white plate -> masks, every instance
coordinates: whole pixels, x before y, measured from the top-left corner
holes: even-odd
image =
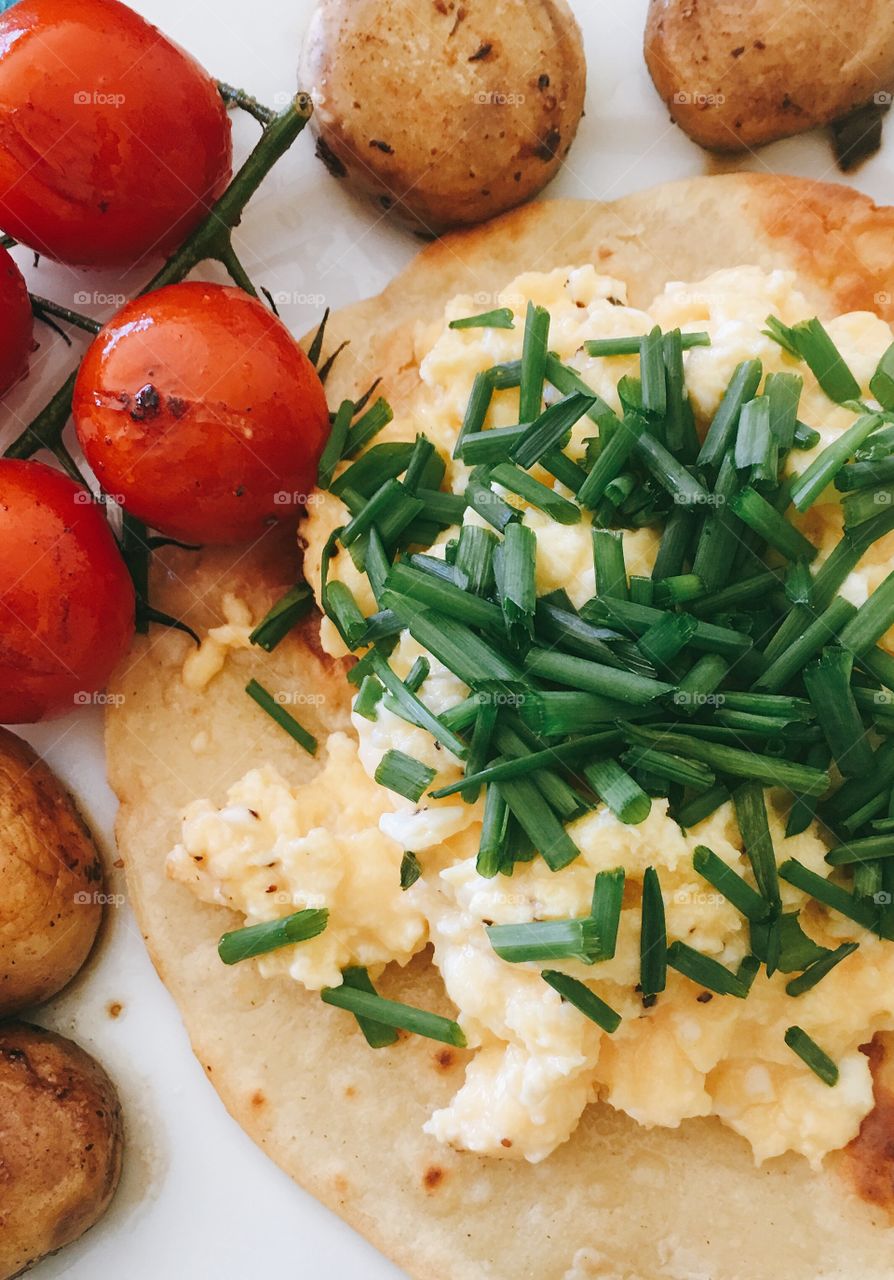
[[[34,1271],[35,1280],[159,1279],[240,1280],[247,1275],[362,1277],[366,1280],[395,1280],[402,1274],[321,1205],[293,1185],[229,1119],[191,1052],[176,1010],[152,970],[127,902],[121,871],[111,872],[114,900],[99,953],[71,990],[36,1016],[94,1051],[115,1077],[123,1094],[129,1141],[123,1184],[110,1213],[95,1231]],[[309,135],[301,138],[260,191],[237,235],[237,247],[252,277],[276,294],[281,313],[297,335],[311,327],[326,305],[337,307],[378,291],[415,253],[419,243],[346,195],[315,160]],[[647,0],[572,0],[585,34],[589,67],[587,114],[567,165],[548,193],[608,200],[663,181],[711,171],[710,158],[672,125],[650,82],[640,51]],[[272,105],[294,92],[298,45],[314,0],[139,0],[131,3],[195,55],[217,76],[244,87]],[[108,864],[115,858],[112,833],[115,803],[106,783],[100,732],[101,708],[95,707],[26,734],[78,796],[105,848]],[[16,251],[36,291],[105,318],[122,283],[44,264],[32,272],[29,253]],[[742,167],[842,181],[824,133],[780,143],[746,158]],[[61,342],[44,329],[28,383],[8,404],[24,424],[72,364]],[[851,178],[854,184],[880,201],[894,200],[894,119],[883,151]],[[237,116],[236,133],[241,155],[257,133],[253,121]]]

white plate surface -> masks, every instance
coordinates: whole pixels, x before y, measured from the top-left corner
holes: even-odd
[[[116,1079],[123,1095],[130,1142],[121,1190],[105,1221],[84,1239],[34,1270],[35,1280],[159,1280],[236,1280],[265,1274],[287,1280],[328,1277],[397,1280],[404,1274],[275,1168],[229,1118],[191,1052],[175,1007],[153,972],[129,908],[121,871],[112,871],[113,904],[99,952],[71,989],[36,1016],[94,1051]],[[283,317],[297,335],[314,324],[326,304],[335,308],[378,291],[415,253],[419,243],[346,195],[316,160],[307,134],[276,169],[251,206],[236,243],[249,274],[275,294]],[[589,66],[587,113],[567,165],[547,194],[608,200],[668,180],[712,171],[711,159],[672,125],[651,84],[640,52],[647,0],[571,0],[584,32]],[[275,106],[294,91],[299,46],[314,0],[130,0],[139,10],[200,59],[211,72]],[[99,707],[25,733],[78,796],[112,863],[115,801],[105,780]],[[85,275],[46,263],[33,272],[27,252],[15,251],[35,290],[103,318],[112,312],[122,281]],[[843,182],[824,134],[777,143],[744,160],[741,167]],[[8,404],[24,424],[62,378],[72,362],[61,343],[44,329],[30,378]],[[849,180],[881,202],[894,202],[894,118],[883,150]],[[236,119],[236,139],[242,155],[257,133],[252,120]],[[0,434],[6,443],[14,432],[5,414]]]

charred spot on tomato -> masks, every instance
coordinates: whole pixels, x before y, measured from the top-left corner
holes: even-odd
[[[387,142],[383,140],[371,139],[369,143],[369,146],[378,150],[385,154],[392,155],[394,154],[394,148]]]
[[[167,401],[167,408],[170,414],[176,419],[181,418],[187,411],[189,406],[186,400],[178,396],[169,395]]]
[[[323,163],[330,175],[336,178],[343,178],[347,176],[347,170],[343,162],[332,150],[322,137],[317,137],[315,152],[316,157]]]
[[[534,149],[534,153],[537,157],[545,162],[550,162],[558,156],[561,143],[561,132],[555,125],[545,133],[538,144]]]
[[[161,408],[161,398],[155,386],[151,383],[147,383],[138,391],[134,397],[130,413],[131,418],[135,421],[149,420],[158,416]]]

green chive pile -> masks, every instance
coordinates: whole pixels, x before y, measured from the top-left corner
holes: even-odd
[[[818,319],[790,327],[770,316],[765,333],[812,371],[827,396],[855,412],[854,424],[796,475],[782,476],[790,452],[817,449],[821,435],[798,417],[803,381],[796,372],[767,374],[757,358],[739,364],[701,441],[685,386],[684,351],[709,344],[708,334],[672,332],[586,343],[593,356],[640,354],[640,376],[620,379],[618,414],[549,349],[549,311],[529,304],[521,358],[476,375],[453,455],[471,469],[463,493],[444,491],[445,462],[430,441],[370,443],[392,414],[383,400],[357,417],[349,400],[338,409],[319,482],[340,498],[350,518],[330,536],[323,558],[322,606],[358,661],[350,673],[359,714],[374,720],[382,706],[429,733],[464,764],[463,779],[430,792],[432,769],[398,751],[385,755],[375,780],[418,803],[455,794],[484,806],[477,871],[491,878],[539,855],[555,871],[579,856],[568,824],[602,802],[625,824],[641,823],[661,796],[682,828],[691,828],[731,800],[752,874],[748,880],[700,845],[693,868],[746,918],[752,949],[736,973],[667,935],[659,874],[650,867],[643,888],[640,989],[647,1007],[661,995],[671,967],[709,992],[745,999],[760,967],[790,975],[787,991],[798,998],[857,948],[852,942],[833,950],[815,944],[781,903],[781,880],[881,938],[894,939],[894,662],[877,643],[894,622],[894,573],[858,609],[838,593],[868,548],[894,528],[894,344],[885,354],[871,383],[872,405]],[[597,877],[590,917],[488,928],[493,950],[509,962],[572,959],[594,965],[614,954],[625,879],[621,869]],[[537,594],[537,538],[515,498],[564,525],[591,521],[596,595],[578,609],[564,590]],[[829,881],[773,846],[765,796],[767,786],[789,792],[788,836],[799,834],[818,817],[834,835]],[[402,681],[388,663],[403,631],[470,688],[469,697],[437,716],[424,702],[425,658]],[[831,484],[844,493],[844,536],[820,567],[815,547],[791,518],[809,510]],[[546,966],[543,979],[609,1033],[619,1018],[582,983]],[[623,531],[647,526],[662,532],[651,577],[627,575]],[[349,588],[328,574],[335,555],[347,555],[368,578],[378,609],[366,617]],[[837,1081],[836,1065],[795,1025],[785,1041],[828,1085]],[[499,429],[485,426],[494,398],[517,388],[519,422]],[[451,327],[513,327],[503,309]],[[567,453],[573,427],[585,420],[589,433],[583,452]],[[401,877],[407,888],[419,876],[419,862],[409,853]],[[436,556],[425,550],[457,525],[459,533]],[[374,1014],[368,992],[351,1006],[358,1016]]]

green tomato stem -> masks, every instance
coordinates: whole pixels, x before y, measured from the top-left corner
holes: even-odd
[[[102,324],[94,319],[39,295],[29,292],[32,310],[36,318],[42,319],[47,315],[53,316],[85,331],[95,335],[101,330]]]
[[[169,284],[181,282],[191,270],[204,260],[215,259],[224,263],[236,282],[246,289],[245,283],[234,274],[234,265],[244,280],[248,280],[232,248],[231,237],[232,229],[237,226],[251,197],[274,165],[288,150],[309,121],[314,108],[308,94],[299,93],[285,109],[273,117],[256,145],[209,213],[141,292],[141,296]],[[65,463],[57,449],[70,413],[77,371],[75,370],[30,424],[5,451],[5,457],[28,458],[41,449],[53,451]],[[257,297],[254,288],[248,290]]]

